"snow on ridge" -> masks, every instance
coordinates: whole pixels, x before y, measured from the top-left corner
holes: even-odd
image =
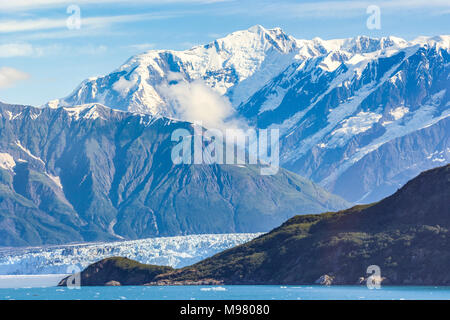
[[[7,153],[0,153],[0,167],[7,170],[11,170],[12,171],[16,164],[13,157],[9,154]]]
[[[71,107],[62,107],[73,119],[77,120],[81,119],[80,118],[81,113],[87,111],[83,116],[83,118],[90,119],[94,120],[100,117],[100,116],[97,110],[97,105],[101,105],[96,103],[90,104],[84,104]]]
[[[0,248],[0,275],[25,274],[65,274],[69,266],[76,266],[82,269],[95,262],[106,257],[119,256],[126,257],[143,263],[179,267],[187,266],[222,251],[249,241],[262,234],[260,233],[243,233],[241,234],[208,234],[154,238],[103,243],[89,243],[39,247],[17,248]]]
[[[16,141],[16,143],[15,144],[24,152],[30,157],[38,161],[44,165],[45,165],[44,161],[40,158],[32,154],[30,150],[27,149],[23,146],[22,145],[20,141]]]
[[[338,52],[345,52],[353,54],[364,54],[376,52],[390,48],[401,49],[413,45],[413,44],[401,38],[393,36],[381,37],[381,38],[362,36],[355,36],[357,37],[332,39],[326,40],[316,37],[311,40],[303,39],[296,39],[300,47],[305,47],[312,46],[316,48],[322,48],[323,52],[321,53]]]

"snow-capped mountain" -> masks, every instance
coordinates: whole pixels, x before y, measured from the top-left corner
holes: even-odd
[[[105,258],[116,256],[126,257],[146,264],[165,265],[179,268],[193,264],[217,253],[249,241],[262,234],[239,233],[241,234],[208,234],[172,237],[165,237],[126,241],[102,243],[73,244],[69,245],[38,247],[0,249],[0,275],[50,274],[67,274],[69,268],[77,267],[82,270],[91,264]]]
[[[259,89],[295,62],[301,62],[315,57],[327,55],[340,49],[349,54],[372,52],[393,46],[407,44],[404,40],[393,37],[374,39],[363,37],[327,41],[317,38],[310,40],[299,40],[286,34],[280,28],[268,29],[258,25],[246,30],[238,31],[206,45],[198,46],[186,51],[160,50],[151,50],[133,57],[113,72],[105,76],[88,78],[66,98],[50,101],[49,105],[73,106],[89,103],[99,103],[117,109],[172,117],[177,115],[171,104],[170,85],[180,82],[191,82],[199,80],[218,94],[227,96],[235,107],[246,101]],[[336,64],[336,56],[332,55],[322,63],[322,67],[329,68]]]
[[[166,87],[178,82],[200,80],[214,91],[221,95],[228,95],[233,104],[237,105],[248,98],[258,89],[288,66],[299,52],[298,41],[282,32],[280,28],[267,30],[260,26],[256,26],[244,31],[238,31],[204,46],[198,46],[186,51],[158,50],[151,50],[133,57],[116,70],[106,76],[87,79],[68,97],[48,103],[69,106],[96,102],[122,110],[167,116],[176,116],[176,112],[170,106],[170,95]],[[304,48],[304,54],[309,56],[315,52]],[[257,72],[259,76],[253,77]]]
[[[323,40],[319,38],[300,40],[285,34],[280,28],[270,29],[256,26],[247,30],[235,32],[204,46],[198,46],[186,51],[152,50],[134,57],[109,75],[85,80],[69,97],[48,104],[69,106],[84,103],[100,102],[112,108],[173,117],[189,121],[200,120],[185,110],[194,107],[191,100],[218,105],[214,112],[220,112],[220,108],[230,108],[223,115],[244,118],[249,124],[259,128],[280,128],[282,133],[281,163],[286,167],[353,201],[368,202],[378,200],[391,193],[421,171],[450,161],[448,129],[450,75],[450,36],[420,37],[410,42],[396,37],[372,38],[361,36],[347,39]],[[222,99],[220,103],[214,103],[218,96]]]

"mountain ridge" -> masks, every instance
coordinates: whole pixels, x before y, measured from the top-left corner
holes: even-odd
[[[53,244],[87,241],[97,241],[208,233],[258,232],[267,230],[296,212],[319,212],[327,208],[348,206],[346,201],[325,191],[308,180],[282,169],[275,176],[261,176],[259,165],[174,165],[171,159],[172,148],[176,143],[169,138],[175,129],[193,130],[191,123],[147,115],[116,111],[98,104],[85,105],[74,108],[40,108],[0,104],[0,212],[1,245],[6,246]]]

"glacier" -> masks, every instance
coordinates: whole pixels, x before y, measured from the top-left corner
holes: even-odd
[[[104,258],[115,256],[126,257],[146,264],[165,265],[178,268],[190,265],[224,250],[231,248],[249,241],[263,233],[236,233],[234,234],[206,234],[182,236],[150,238],[138,240],[97,243],[86,243],[52,246],[17,248],[0,248],[0,275],[32,275],[65,274],[70,273],[73,268],[83,269],[89,265]]]

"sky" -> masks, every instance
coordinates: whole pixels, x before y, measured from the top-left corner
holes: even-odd
[[[204,44],[238,30],[247,29],[256,24],[269,28],[280,27],[288,34],[300,39],[311,39],[315,37],[326,39],[353,37],[359,35],[377,37],[393,35],[409,40],[422,36],[450,34],[450,0],[399,0],[367,1],[333,0],[317,1],[215,0],[0,0],[0,102],[40,106],[53,99],[65,97],[73,91],[84,79],[109,73],[118,67],[133,55],[152,49],[184,50],[200,44]],[[373,6],[380,9],[378,16]]]

